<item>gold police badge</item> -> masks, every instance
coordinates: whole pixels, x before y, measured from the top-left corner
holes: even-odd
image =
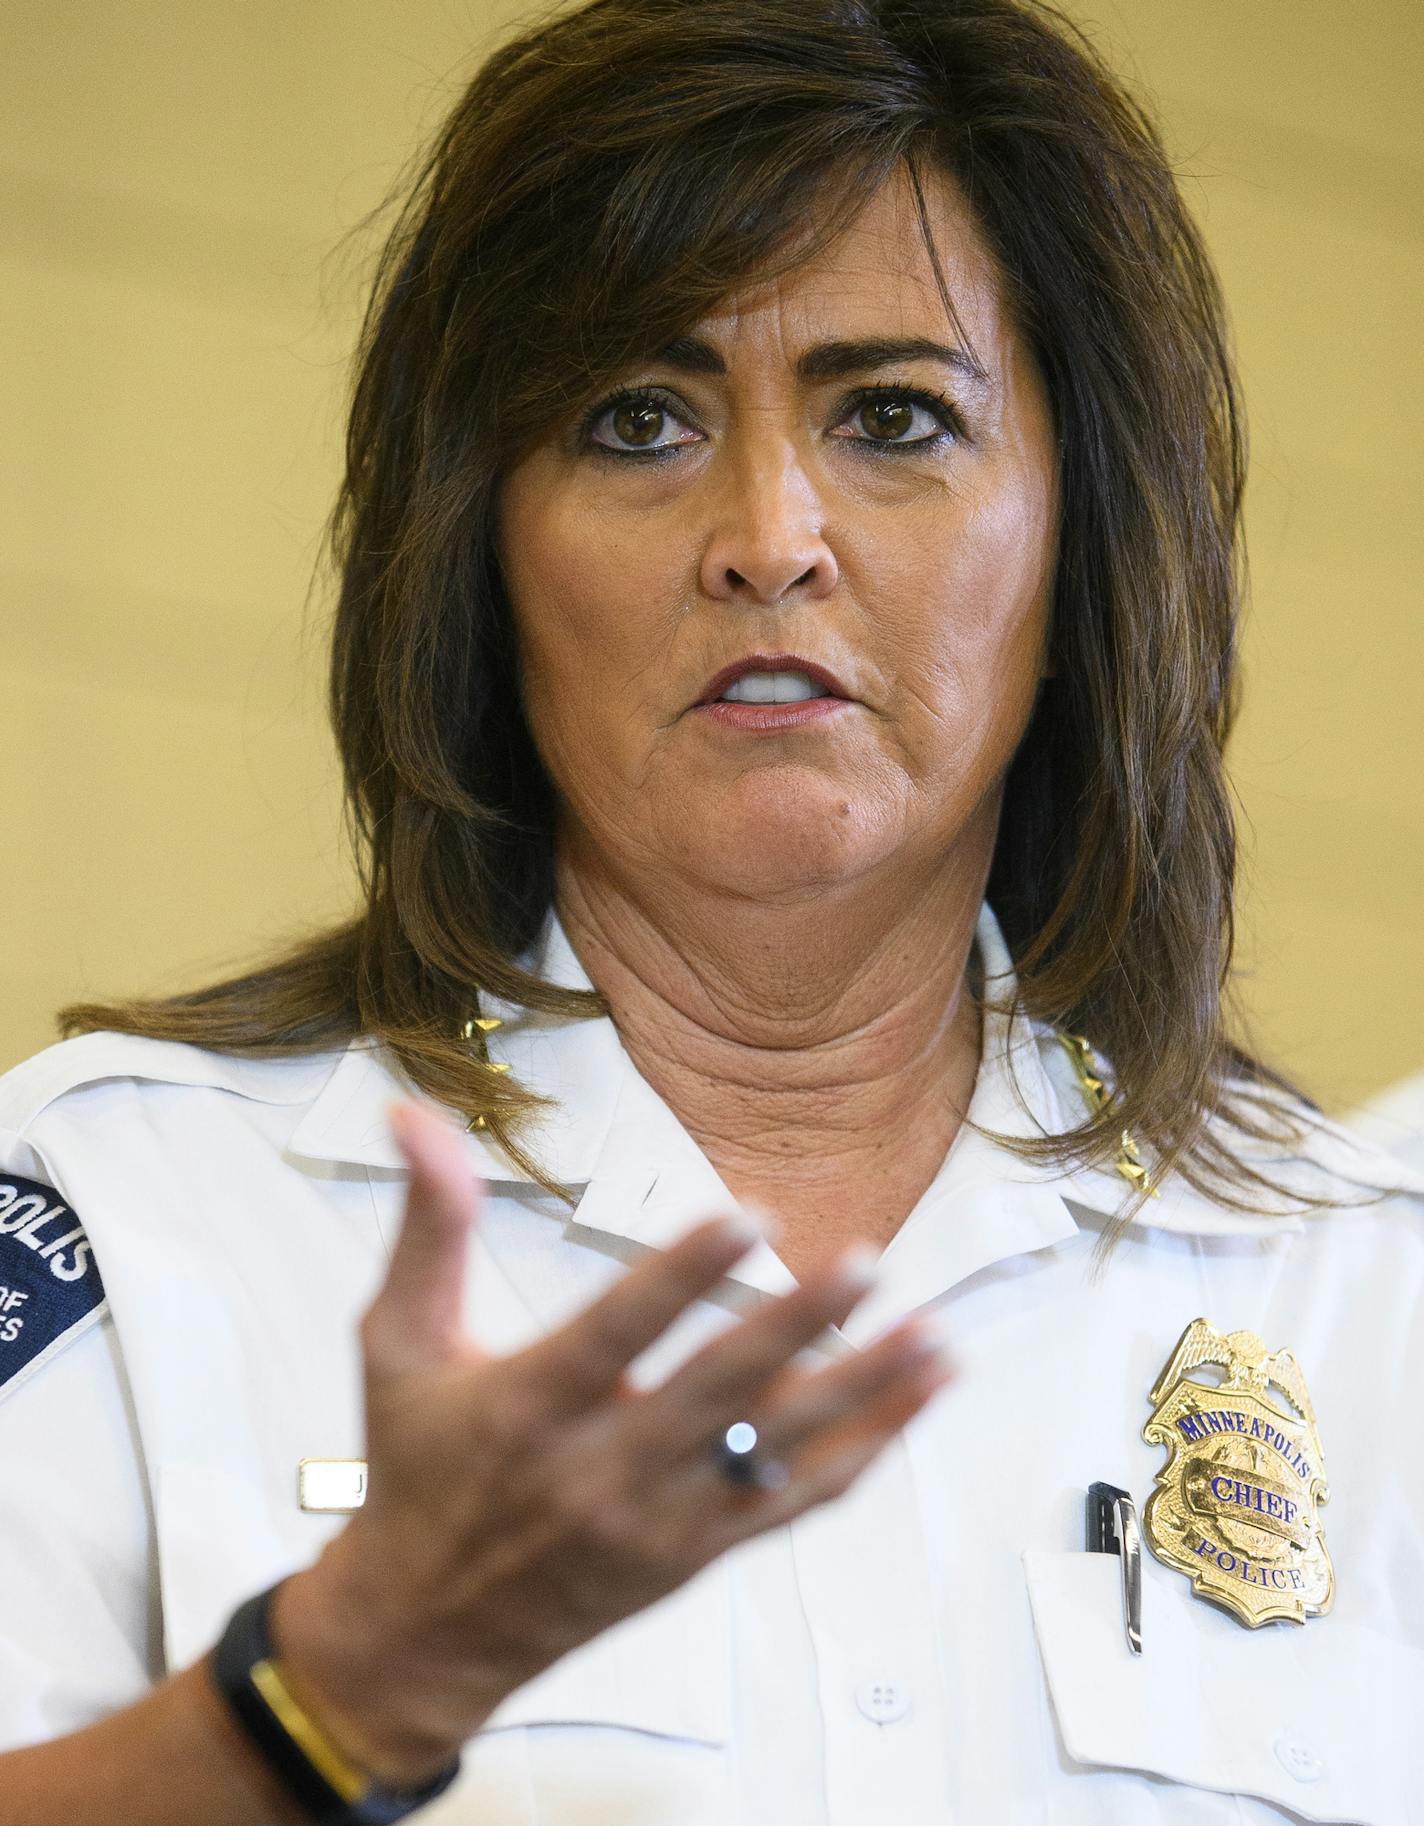
[[[1300,1622],[1330,1610],[1335,1579],[1317,1509],[1330,1498],[1313,1410],[1301,1370],[1288,1349],[1268,1353],[1260,1338],[1246,1330],[1222,1334],[1203,1318],[1187,1327],[1149,1397],[1155,1411],[1142,1430],[1145,1440],[1170,1450],[1144,1514],[1144,1531],[1154,1556],[1191,1577],[1195,1593],[1223,1606],[1252,1629],[1275,1619]],[[1207,1364],[1225,1372],[1218,1383],[1199,1379],[1189,1373]]]

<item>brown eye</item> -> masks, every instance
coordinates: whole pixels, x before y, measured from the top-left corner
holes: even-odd
[[[893,441],[903,437],[912,427],[914,420],[914,405],[903,401],[882,400],[869,402],[861,408],[860,419],[862,427],[872,440]]]
[[[675,404],[665,401],[659,393],[637,388],[612,396],[591,409],[584,419],[579,440],[582,447],[609,457],[632,459],[669,457],[704,440]]]
[[[611,421],[615,434],[626,443],[636,446],[644,446],[653,442],[662,429],[666,414],[660,406],[647,402],[624,403],[615,409]]]

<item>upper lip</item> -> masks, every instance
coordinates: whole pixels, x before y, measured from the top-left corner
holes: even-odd
[[[835,676],[826,668],[795,654],[754,654],[745,657],[722,669],[709,682],[697,702],[698,707],[718,700],[733,682],[750,672],[795,672],[804,674],[831,696],[847,698],[850,694]]]

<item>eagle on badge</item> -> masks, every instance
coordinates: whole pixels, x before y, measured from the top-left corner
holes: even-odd
[[[1251,1628],[1277,1619],[1302,1623],[1331,1609],[1335,1580],[1318,1513],[1330,1496],[1314,1412],[1300,1365],[1290,1349],[1268,1351],[1260,1337],[1246,1329],[1223,1333],[1202,1317],[1188,1326],[1148,1396],[1155,1410],[1142,1431],[1145,1439],[1170,1451],[1144,1515],[1144,1531],[1155,1557],[1189,1576],[1196,1594],[1221,1605]],[[1191,1374],[1206,1365],[1223,1371],[1220,1382],[1208,1382]]]
[[[1246,1387],[1264,1396],[1273,1382],[1285,1393],[1301,1418],[1314,1427],[1315,1418],[1303,1375],[1293,1353],[1285,1347],[1271,1354],[1257,1335],[1244,1329],[1224,1335],[1202,1318],[1189,1325],[1164,1371],[1148,1397],[1155,1404],[1177,1379],[1202,1364],[1216,1364],[1226,1370],[1226,1387]]]

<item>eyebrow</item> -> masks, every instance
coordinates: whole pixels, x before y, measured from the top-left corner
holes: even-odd
[[[842,378],[857,372],[915,360],[931,359],[952,368],[968,381],[982,388],[991,384],[989,373],[965,349],[924,338],[872,338],[824,342],[804,351],[796,363],[796,377],[803,382]],[[654,360],[683,373],[722,376],[728,371],[720,353],[704,339],[689,335],[674,339],[652,355]]]

